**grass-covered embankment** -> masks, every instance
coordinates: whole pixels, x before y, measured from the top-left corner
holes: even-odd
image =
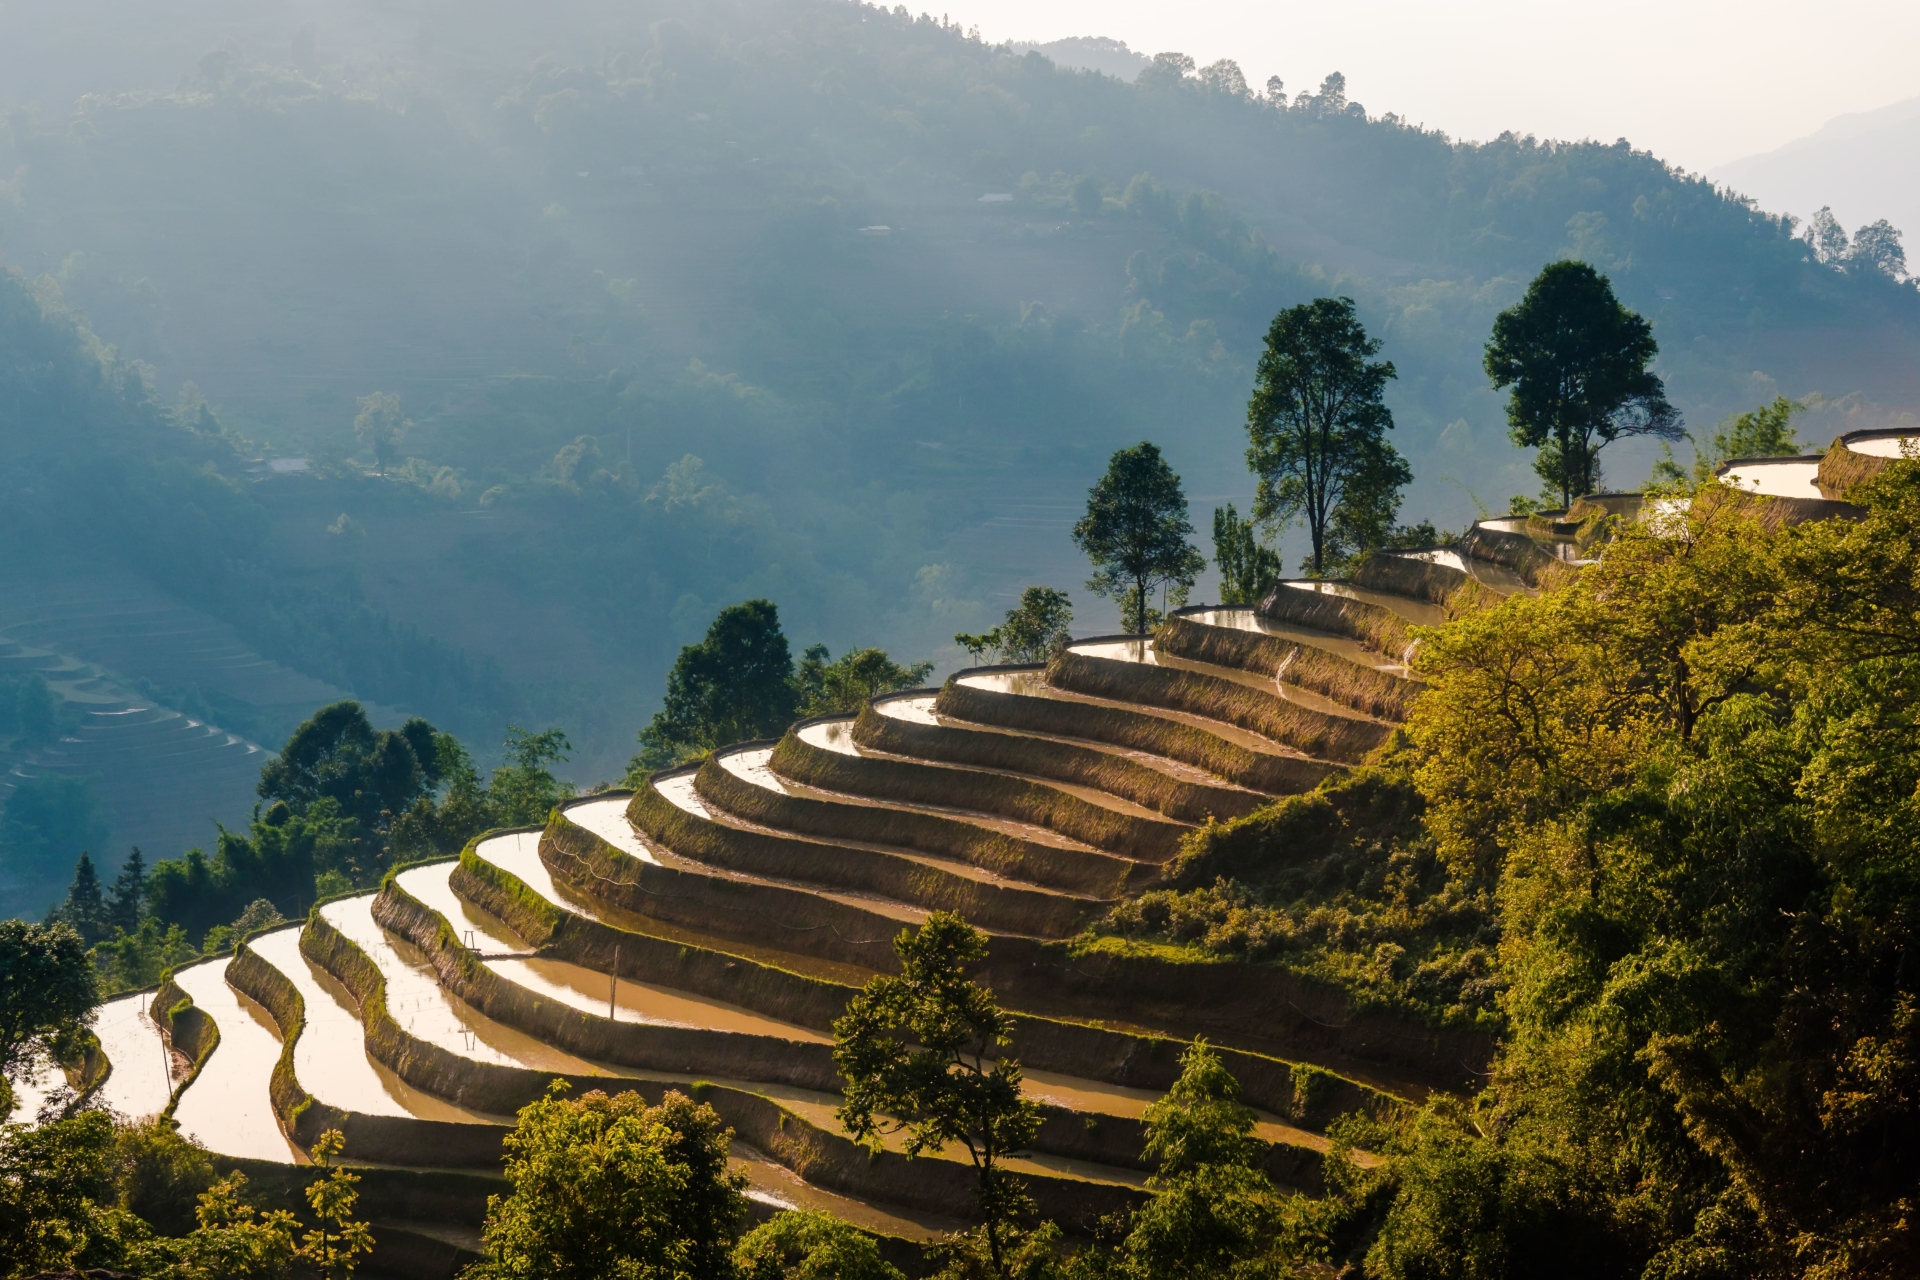
[[[1065,690],[1103,698],[1157,706],[1218,720],[1255,733],[1319,759],[1345,764],[1357,763],[1387,740],[1393,730],[1386,724],[1340,716],[1300,706],[1277,695],[1219,676],[1172,667],[1086,655],[1070,650],[1056,658],[1048,667],[1047,682]]]
[[[1044,827],[1107,852],[1148,862],[1164,862],[1176,854],[1183,824],[1108,807],[1043,782],[978,769],[869,755],[853,755],[811,745],[791,730],[778,744],[770,763],[776,773],[813,786],[858,795],[982,812]],[[868,709],[853,722],[853,741],[874,751],[891,751],[888,719]]]
[[[450,922],[389,878],[372,904],[375,922],[417,947],[433,967],[442,986],[465,1003],[498,1022],[584,1058],[630,1068],[772,1082],[824,1090],[836,1089],[839,1079],[828,1045],[767,1035],[640,1022],[622,1022],[557,1001],[502,977],[460,943]]]
[[[1055,741],[1021,734],[944,724],[932,725],[894,717],[874,707],[870,724],[856,725],[856,741],[871,748],[920,759],[1011,772],[1093,788],[1181,821],[1194,823],[1241,816],[1258,807],[1267,798],[1258,792],[1180,778],[1124,755],[1076,743]]]
[[[934,704],[940,713],[976,723],[1101,742],[1147,752],[1204,769],[1230,781],[1268,795],[1291,794],[1311,789],[1340,768],[1328,762],[1247,748],[1199,726],[1144,711],[1075,699],[996,691],[953,679],[946,682]]]
[[[717,761],[704,765],[696,779],[701,796],[711,805],[748,822],[823,838],[860,840],[958,859],[997,875],[1097,898],[1113,898],[1156,877],[1155,869],[1133,860],[1088,849],[1063,858],[1061,848],[939,813],[903,808],[877,801],[834,800],[812,795],[796,795],[752,784],[723,769]]]
[[[756,875],[866,893],[931,910],[952,911],[987,929],[1049,937],[1069,937],[1084,923],[1090,907],[1086,900],[1019,885],[986,881],[897,853],[731,825],[690,814],[678,827],[675,851],[706,864]],[[759,795],[773,795],[709,758],[695,774],[695,791],[717,811],[738,817],[736,806],[753,807]],[[861,839],[881,844],[874,835]]]
[[[1419,682],[1352,661],[1344,656],[1291,639],[1255,631],[1207,625],[1176,617],[1154,634],[1155,653],[1254,672],[1289,683],[1371,716],[1401,721],[1423,687]]]
[[[305,1001],[290,979],[245,944],[238,947],[226,973],[229,984],[267,1009],[280,1031],[283,1047],[269,1078],[269,1095],[283,1131],[296,1145],[307,1149],[328,1129],[341,1130],[353,1159],[386,1164],[420,1163],[422,1154],[431,1152],[431,1163],[441,1166],[491,1168],[499,1164],[505,1126],[430,1120],[413,1116],[373,1115],[339,1108],[316,1099],[299,1080],[295,1064],[298,1044],[307,1027]]]
[[[1197,831],[1169,871],[1170,887],[1129,900],[1111,911],[1098,932],[1118,944],[1166,947],[1199,955],[1241,958],[1259,968],[1278,968],[1344,991],[1355,1011],[1387,1013],[1436,1029],[1462,1062],[1485,1064],[1496,998],[1493,907],[1487,888],[1457,879],[1439,859],[1422,822],[1425,804],[1409,780],[1369,767],[1305,795],[1283,798],[1257,815]]]

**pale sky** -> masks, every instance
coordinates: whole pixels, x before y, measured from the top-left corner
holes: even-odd
[[[940,9],[989,40],[1048,40],[1077,35],[1111,36],[1146,54],[1177,49],[1204,63],[1231,56],[1255,85],[1278,73],[1290,95],[1337,69],[1346,74],[1349,96],[1377,115],[1390,111],[1465,139],[1485,139],[1508,129],[1543,137],[1627,139],[1697,173],[1806,135],[1837,114],[1874,109],[1920,93],[1920,2],[1913,0],[1610,0],[1578,5],[1550,0],[1348,0],[1344,3],[1277,4],[1235,0],[1184,0],[1176,4],[1123,0],[940,0]]]

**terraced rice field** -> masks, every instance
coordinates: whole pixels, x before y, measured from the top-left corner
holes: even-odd
[[[1216,1044],[1257,1110],[1267,1168],[1283,1186],[1317,1187],[1330,1119],[1357,1109],[1384,1111],[1466,1083],[1485,1064],[1486,1043],[1351,1009],[1342,994],[1269,967],[1076,952],[1069,941],[1117,900],[1155,885],[1187,832],[1350,769],[1389,733],[1417,689],[1406,668],[1408,629],[1443,619],[1445,593],[1467,582],[1527,589],[1514,569],[1410,556],[1336,592],[1282,585],[1259,610],[1187,610],[1156,636],[1082,641],[1049,666],[965,670],[941,687],[880,699],[856,715],[800,722],[776,742],[742,744],[693,767],[659,773],[639,792],[602,794],[558,807],[543,829],[489,833],[456,859],[405,869],[376,893],[326,903],[302,926],[255,937],[235,958],[184,969],[174,980],[221,1033],[173,1114],[217,1152],[262,1163],[289,1160],[324,1127],[344,1129],[350,1157],[391,1174],[424,1169],[469,1193],[442,1195],[437,1212],[398,1206],[387,1230],[398,1241],[437,1231],[454,1262],[472,1245],[506,1123],[557,1076],[594,1088],[694,1092],[734,1127],[736,1157],[762,1207],[822,1207],[884,1237],[896,1256],[971,1217],[971,1171],[962,1152],[909,1160],[895,1147],[869,1159],[840,1128],[830,1026],[858,985],[893,965],[892,938],[936,909],[957,910],[989,934],[981,977],[1016,1016],[1014,1051],[1048,1120],[1032,1149],[1015,1161],[1044,1213],[1075,1233],[1144,1196],[1143,1111],[1175,1079],[1185,1042],[1201,1034]],[[108,1007],[102,1023],[139,1013],[125,1000]]]
[[[251,651],[230,627],[161,593],[131,574],[78,564],[30,579],[0,577],[0,676],[37,671],[82,719],[78,729],[47,748],[32,752],[0,750],[0,806],[22,781],[47,776],[89,778],[109,835],[92,853],[111,871],[135,844],[152,860],[212,844],[216,821],[245,825],[267,748],[228,727],[182,712],[138,691],[142,681],[167,689],[195,689],[220,706],[243,705],[250,718],[288,732],[315,709],[348,694]],[[72,865],[62,864],[38,878],[0,872],[0,911],[38,915],[64,887]],[[379,724],[399,723],[400,716],[387,708],[368,707]]]

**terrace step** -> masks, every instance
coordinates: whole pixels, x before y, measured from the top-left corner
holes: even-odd
[[[1048,683],[1071,691],[1169,708],[1228,722],[1294,748],[1314,758],[1342,764],[1357,764],[1391,736],[1391,725],[1320,697],[1239,669],[1159,654],[1153,641],[1140,637],[1077,642],[1048,668]]]
[[[696,1042],[704,1042],[703,1062],[682,1062],[675,1070],[732,1079],[756,1090],[771,1082],[838,1095],[839,1077],[828,1050],[832,1040],[815,1031],[669,988],[643,986],[633,999],[633,1020],[687,1054]],[[1042,1071],[1027,1073],[1025,1092],[1047,1111],[1048,1123],[1034,1143],[1038,1152],[1144,1170],[1142,1116],[1159,1093],[1066,1074]],[[606,1015],[597,989],[583,1001],[584,988],[614,985],[610,976],[575,967],[555,985],[558,961],[545,961],[545,971],[522,959],[483,960],[483,965],[504,983],[458,982],[454,990],[484,1011],[542,1035],[553,1022],[537,1002],[551,998],[585,1015],[567,1030],[596,1061],[605,1037],[623,1028]],[[387,928],[437,935],[443,924],[487,947],[524,947],[528,943],[501,920],[461,899],[449,886],[450,863],[407,871],[376,902],[375,914]],[[1327,1140],[1273,1115],[1261,1115],[1256,1135],[1281,1149],[1269,1157],[1275,1172],[1291,1183],[1300,1181],[1301,1150],[1324,1153]],[[822,1074],[816,1084],[793,1079],[788,1066],[797,1060],[817,1060]],[[462,969],[443,960],[440,965],[443,982]],[[787,1048],[769,1055],[763,1047],[770,1037]],[[767,1064],[780,1070],[777,1078],[763,1074]]]
[[[1011,880],[1097,898],[1115,897],[1129,885],[1150,882],[1156,874],[1138,862],[1107,853],[1044,828],[973,810],[879,799],[823,789],[782,777],[770,769],[771,748],[755,744],[717,752],[712,763],[755,787],[754,791],[697,783],[703,799],[739,817],[782,830],[846,840],[865,840],[950,860],[956,859]]]
[[[1243,816],[1267,801],[1269,797],[1192,766],[1150,752],[1079,743],[1060,737],[967,722],[939,712],[936,691],[917,691],[873,699],[870,705],[877,723],[869,726],[863,744],[914,758],[943,763],[1017,772],[1024,776],[1095,789],[1178,821],[1195,823]]]
[[[1044,667],[969,668],[951,676],[936,700],[936,709],[963,721],[1041,732],[1068,740],[1146,749],[1208,770],[1271,796],[1311,790],[1344,766],[1316,760],[1261,735],[1226,722],[1178,710],[1097,696],[1049,685]]]
[[[1248,610],[1215,610],[1174,617],[1154,635],[1153,650],[1161,659],[1178,659],[1201,664],[1199,669],[1224,668],[1246,672],[1284,699],[1339,714],[1396,722],[1404,720],[1412,701],[1425,687],[1397,665],[1384,665],[1376,654],[1370,662],[1357,660],[1367,652],[1349,642],[1347,653],[1317,634],[1267,621]]]
[[[1063,943],[992,934],[981,979],[994,989],[1005,1007],[1035,1016],[1079,1053],[1091,1053],[1082,1038],[1116,1036],[1136,1053],[1152,1042],[1169,1045],[1196,1035],[1260,1056],[1321,1064],[1399,1096],[1420,1097],[1435,1088],[1454,1089],[1485,1061],[1484,1037],[1417,1028],[1390,1016],[1356,1013],[1336,990],[1268,966],[1178,963],[1098,952],[1082,956]],[[619,817],[617,796],[562,806],[540,836],[536,855],[520,851],[515,871],[543,881],[548,902],[585,904],[587,911],[643,934],[667,934],[737,956],[753,953],[753,964],[793,974],[800,987],[787,998],[831,1004],[819,1025],[829,1025],[846,996],[827,996],[828,985],[844,989],[897,966],[886,930],[867,940],[854,931],[874,918],[845,915],[831,898],[764,883],[687,875],[670,865],[682,861],[629,826],[616,830],[607,819]],[[1064,1028],[1090,1019],[1096,1029],[1068,1033]],[[1038,1065],[1042,1059],[1023,1044],[1022,1059]]]
[[[797,724],[779,741],[770,765],[782,777],[821,788],[880,799],[976,808],[1049,829],[1112,854],[1140,861],[1162,863],[1173,857],[1189,825],[1093,787],[1045,778],[1011,769],[956,765],[919,758],[895,741],[894,722],[867,708],[857,717],[837,717]]]
[[[483,1094],[498,1101],[529,1101],[545,1092],[545,1079],[558,1074],[593,1087],[635,1089],[649,1096],[677,1087],[713,1105],[742,1137],[776,1157],[790,1160],[804,1177],[839,1192],[954,1216],[970,1215],[970,1169],[963,1154],[951,1151],[904,1160],[896,1137],[876,1164],[845,1136],[834,1113],[841,1102],[837,1094],[787,1085],[720,1079],[697,1084],[682,1073],[619,1070],[558,1050],[467,1006],[439,984],[433,965],[419,950],[376,923],[370,898],[362,897],[329,904],[317,915],[337,940],[307,945],[330,968],[352,964],[338,940],[349,944],[376,967],[386,986],[386,1004],[395,1021],[408,1022],[406,1037],[431,1046],[431,1052],[400,1050],[395,1065],[418,1086],[451,1099]],[[1144,1177],[1141,1171],[1045,1152],[1010,1160],[1007,1167],[1021,1174],[1049,1216],[1070,1223],[1138,1201]]]

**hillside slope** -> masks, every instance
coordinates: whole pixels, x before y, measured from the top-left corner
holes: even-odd
[[[1920,405],[1920,296],[1813,264],[1787,225],[1627,147],[1514,138],[1468,147],[1348,103],[1333,84],[1276,109],[1213,79],[1149,71],[1132,84],[979,44],[935,21],[823,0],[757,0],[739,4],[226,8],[14,7],[7,21],[71,50],[85,23],[111,27],[93,80],[68,65],[21,74],[44,97],[0,138],[12,207],[0,221],[4,260],[79,311],[123,355],[147,362],[166,401],[191,379],[213,404],[210,417],[263,451],[312,456],[314,471],[248,489],[249,555],[263,572],[323,590],[394,645],[459,636],[476,674],[413,684],[395,664],[302,652],[299,630],[241,629],[269,657],[368,697],[491,734],[509,711],[572,733],[579,779],[615,776],[677,646],[696,638],[719,606],[755,593],[778,599],[798,640],[957,659],[947,637],[988,621],[1029,581],[1075,586],[1084,572],[1065,537],[1080,493],[1115,446],[1155,438],[1184,476],[1199,510],[1250,494],[1240,421],[1258,339],[1275,309],[1325,292],[1350,292],[1396,364],[1396,440],[1419,474],[1405,513],[1452,526],[1537,484],[1478,368],[1483,334],[1545,260],[1576,253],[1607,269],[1625,301],[1654,320],[1672,393],[1695,424],[1782,393],[1849,396],[1857,419]],[[353,433],[357,396],[393,391],[412,425],[383,475]],[[1610,483],[1636,484],[1650,458],[1626,449],[1608,457]],[[238,623],[244,596],[202,591],[189,602]],[[1080,597],[1081,623],[1101,628],[1105,609]]]

